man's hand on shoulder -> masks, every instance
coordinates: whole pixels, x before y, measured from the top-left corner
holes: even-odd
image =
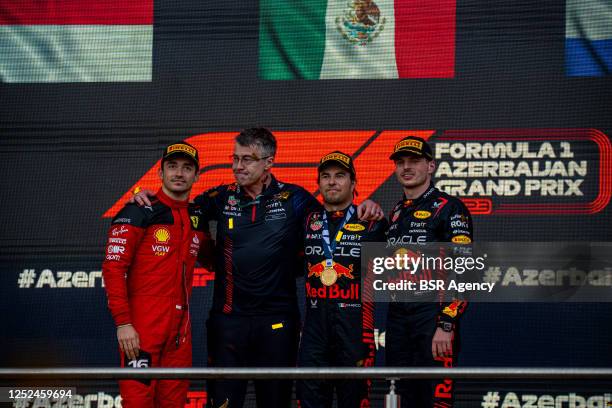
[[[136,203],[139,207],[146,206],[151,206],[151,202],[149,198],[155,195],[154,191],[148,190],[141,190],[136,193],[130,198],[129,203]]]
[[[369,199],[368,199],[363,202],[357,207],[357,215],[360,220],[365,221],[378,221],[384,218],[384,213],[382,209],[379,204]]]

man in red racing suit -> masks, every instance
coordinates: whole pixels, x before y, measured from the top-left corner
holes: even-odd
[[[162,186],[152,201],[151,206],[141,207],[134,204],[127,204],[113,220],[108,236],[103,272],[109,307],[117,327],[117,335],[121,352],[121,366],[135,368],[158,367],[190,367],[192,363],[192,351],[189,309],[193,270],[200,248],[210,240],[205,230],[207,223],[200,221],[201,211],[194,205],[188,203],[192,184],[197,180],[198,157],[196,149],[186,143],[174,143],[164,150],[160,172]],[[120,380],[119,384],[124,407],[184,407],[189,383],[185,380]]]

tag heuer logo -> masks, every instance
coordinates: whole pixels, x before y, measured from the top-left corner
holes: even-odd
[[[322,228],[323,223],[321,222],[323,221],[315,221],[310,224],[310,228],[314,231],[317,231]]]

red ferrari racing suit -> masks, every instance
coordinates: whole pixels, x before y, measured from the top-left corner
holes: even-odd
[[[121,367],[143,368],[148,367],[190,367],[192,363],[192,352],[189,307],[193,271],[200,247],[209,239],[206,231],[207,223],[200,221],[201,211],[198,207],[185,201],[175,201],[159,190],[152,200],[152,205],[143,207],[133,204],[126,205],[113,220],[108,236],[103,273],[109,308],[117,326],[132,324],[140,338],[140,352],[136,360],[129,360],[125,354],[121,356]],[[184,380],[157,380],[149,381],[123,380],[119,382],[124,407],[184,407],[189,382]]]

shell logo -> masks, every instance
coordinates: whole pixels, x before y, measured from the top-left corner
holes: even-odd
[[[453,237],[452,237],[451,241],[454,243],[463,244],[467,244],[472,242],[471,238],[465,235],[458,235]]]
[[[418,218],[419,219],[426,219],[430,217],[431,216],[431,212],[427,211],[419,210],[420,211],[416,211],[413,213],[414,217]]]
[[[157,229],[154,233],[154,238],[156,239],[157,243],[164,244],[162,243],[167,243],[170,239],[170,233],[168,229],[164,227],[162,227]]]
[[[346,224],[344,228],[345,230],[353,232],[361,231],[365,230],[365,227],[363,225],[357,224]]]

